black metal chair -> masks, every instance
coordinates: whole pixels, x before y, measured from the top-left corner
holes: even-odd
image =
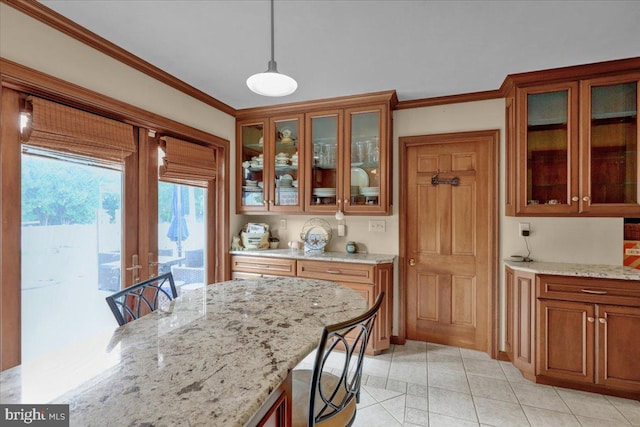
[[[106,300],[115,318],[120,326],[138,318],[147,313],[154,311],[162,304],[172,300],[177,297],[177,290],[171,273],[166,273],[137,284],[117,292],[107,297]]]
[[[292,414],[293,427],[336,426],[343,427],[352,425],[356,415],[356,404],[359,398],[363,363],[366,347],[373,330],[375,319],[385,293],[381,293],[372,307],[364,314],[348,321],[324,327],[317,349],[313,370],[294,370],[292,382],[293,407]],[[340,375],[329,373],[327,364],[329,357],[340,360]]]

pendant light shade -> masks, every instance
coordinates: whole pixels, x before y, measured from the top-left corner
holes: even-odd
[[[265,72],[254,74],[247,79],[246,83],[250,90],[260,95],[274,97],[285,96],[294,92],[297,88],[297,82],[292,78],[277,71],[277,65],[274,56],[274,0],[271,0],[271,59],[268,64],[268,68]]]

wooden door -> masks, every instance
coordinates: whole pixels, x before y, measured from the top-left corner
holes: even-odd
[[[407,266],[406,271],[407,297],[407,338],[493,352],[491,347],[493,326],[491,321],[495,278],[495,223],[496,210],[495,197],[495,168],[497,132],[489,131],[405,138],[406,180],[406,221],[405,238]],[[437,176],[439,184],[432,182]]]
[[[538,375],[586,383],[594,383],[594,356],[595,308],[593,304],[550,300],[540,300],[539,307]]]
[[[598,366],[597,383],[619,389],[640,391],[640,363],[638,338],[640,334],[640,308],[604,305],[598,305]]]

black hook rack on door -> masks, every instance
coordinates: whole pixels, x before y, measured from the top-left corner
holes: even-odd
[[[447,184],[449,184],[453,186],[457,186],[461,183],[459,177],[454,177],[450,179],[442,179],[437,176],[442,172],[438,170],[432,177],[431,181],[432,185]]]

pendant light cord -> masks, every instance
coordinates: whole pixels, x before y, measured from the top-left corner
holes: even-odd
[[[274,56],[274,0],[271,0],[271,61],[275,63]]]

